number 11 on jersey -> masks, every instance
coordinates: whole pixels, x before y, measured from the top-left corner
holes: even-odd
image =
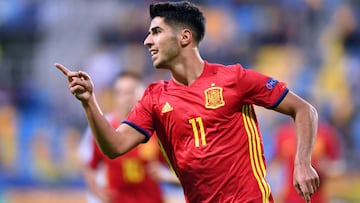
[[[192,126],[193,131],[195,140],[195,146],[198,147],[200,146],[200,139],[201,137],[201,144],[202,146],[206,146],[206,142],[205,133],[203,122],[201,117],[195,117],[197,118],[193,118],[189,119],[189,122]],[[199,138],[199,129],[200,131],[200,136]]]

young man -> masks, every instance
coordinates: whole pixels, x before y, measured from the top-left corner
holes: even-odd
[[[79,153],[81,156],[84,166],[84,172],[86,183],[90,192],[102,202],[111,203],[135,203],[139,202],[148,203],[163,203],[159,183],[154,180],[147,169],[148,165],[159,162],[160,152],[155,139],[151,139],[147,145],[143,145],[136,147],[126,154],[115,159],[110,159],[103,154],[97,146],[89,131],[87,131],[80,146]],[[116,129],[122,120],[126,118],[130,111],[142,94],[143,88],[141,76],[132,72],[122,72],[116,79],[113,86],[113,102],[114,106],[113,113],[107,115],[108,122]],[[105,169],[105,185],[99,184],[96,182],[99,167],[104,165]]]
[[[179,2],[173,3],[165,2],[150,5],[151,22],[148,35],[144,42],[152,56],[153,64],[156,68],[170,70],[173,78],[169,81],[159,81],[148,86],[142,98],[129,115],[115,131],[107,121],[97,103],[93,91],[93,84],[89,75],[82,71],[72,72],[60,64],[55,64],[69,79],[69,89],[82,104],[94,136],[103,152],[112,158],[122,155],[140,143],[146,142],[155,130],[171,166],[181,181],[187,201],[192,203],[207,202],[273,202],[269,186],[265,180],[266,175],[262,141],[253,107],[253,103],[294,117],[297,133],[297,154],[295,158],[294,185],[297,191],[307,202],[319,186],[319,177],[311,165],[311,154],[317,130],[317,112],[312,106],[287,89],[284,83],[250,70],[243,69],[239,64],[226,67],[222,65],[208,63],[201,58],[198,47],[205,33],[205,19],[200,10],[190,2]]]

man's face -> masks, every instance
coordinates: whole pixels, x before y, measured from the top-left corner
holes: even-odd
[[[164,18],[160,17],[155,17],[151,22],[148,35],[144,41],[144,45],[148,47],[150,52],[152,56],[153,64],[155,68],[168,68],[174,60],[179,54],[181,49],[180,48],[176,31],[169,25],[164,22]]]
[[[114,86],[114,97],[115,107],[123,110],[130,111],[132,108],[140,98],[142,90],[142,85],[140,81],[134,78],[128,76],[124,76],[116,80]]]

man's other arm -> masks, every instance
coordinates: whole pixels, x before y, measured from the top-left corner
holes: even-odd
[[[310,196],[316,191],[320,184],[319,177],[317,173],[314,169],[311,164],[311,157],[316,137],[317,131],[318,121],[318,117],[316,109],[311,105],[295,94],[290,91],[281,102],[274,110],[291,116],[294,120],[296,129],[297,139],[296,153],[294,165],[294,174],[293,183],[295,188],[300,195],[307,201],[305,202],[310,202]]]

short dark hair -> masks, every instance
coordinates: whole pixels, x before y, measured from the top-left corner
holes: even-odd
[[[170,25],[174,25],[179,24],[187,27],[192,31],[194,35],[195,41],[199,44],[204,37],[205,31],[205,18],[203,14],[197,6],[187,1],[181,1],[179,2],[163,2],[153,3],[149,5],[151,19],[154,19],[156,17],[163,17],[165,22]]]
[[[113,78],[113,82],[112,83],[114,87],[114,83],[115,84],[117,80],[127,77],[134,79],[134,80],[142,82],[143,80],[143,79],[142,75],[134,71],[128,70],[124,70],[119,73]]]

